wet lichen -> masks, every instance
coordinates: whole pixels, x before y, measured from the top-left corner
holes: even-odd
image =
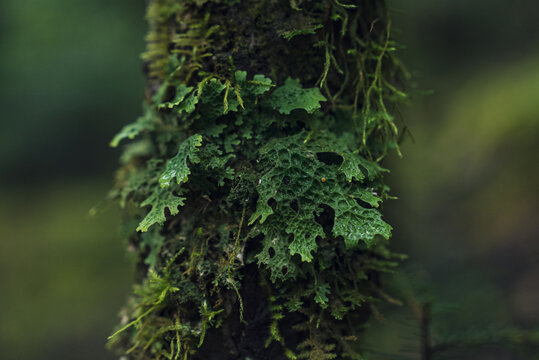
[[[128,241],[138,255],[142,279],[124,313],[124,321],[110,339],[111,345],[133,359],[267,359],[302,359],[359,358],[363,352],[359,339],[381,290],[379,275],[395,267],[400,257],[386,249],[391,227],[381,218],[380,203],[389,197],[380,162],[389,150],[398,148],[399,127],[391,114],[407,96],[401,89],[407,75],[394,54],[396,46],[391,37],[391,23],[383,1],[365,1],[350,6],[336,0],[272,1],[194,1],[152,0],[148,7],[149,34],[147,51],[143,55],[149,80],[144,115],[119,133],[111,143],[115,147],[124,139],[137,139],[125,151],[112,197],[118,199],[127,217],[139,221]]]

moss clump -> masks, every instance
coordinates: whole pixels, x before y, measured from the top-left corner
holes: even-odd
[[[124,312],[124,320],[110,340],[113,347],[135,359],[267,359],[304,359],[359,358],[363,352],[359,338],[382,291],[379,275],[392,269],[400,258],[386,249],[392,228],[381,218],[380,203],[389,197],[380,162],[390,149],[398,149],[398,127],[390,113],[407,96],[399,90],[406,75],[395,56],[387,10],[381,1],[367,1],[353,6],[334,1],[193,1],[153,0],[148,6],[148,49],[144,54],[149,82],[143,116],[123,129],[113,140],[114,147],[125,138],[137,139],[125,148],[112,197],[118,199],[128,219],[136,221],[129,242],[138,255],[141,280]]]

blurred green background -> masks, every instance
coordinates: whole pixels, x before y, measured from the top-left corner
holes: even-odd
[[[2,82],[0,100],[0,359],[113,359],[104,349],[105,340],[117,319],[117,313],[130,290],[132,274],[118,230],[119,216],[115,208],[92,220],[87,217],[88,209],[100,201],[111,185],[119,154],[107,144],[118,128],[138,117],[144,84],[139,56],[144,47],[144,1],[6,0],[0,4],[0,70]],[[539,20],[539,3],[531,1],[393,0],[395,36],[407,46],[400,54],[422,88],[434,90],[434,94],[419,99],[403,112],[411,134],[402,146],[404,158],[390,158],[387,165],[392,171],[387,180],[400,199],[385,204],[386,219],[394,226],[393,248],[411,256],[403,266],[405,279],[416,299],[429,299],[439,305],[431,315],[436,338],[488,328],[507,328],[514,325],[531,330],[539,324],[539,188]],[[385,355],[380,351],[379,358],[417,358],[417,333],[397,342],[404,331],[389,321],[378,328],[378,339],[387,338]],[[518,359],[534,358],[533,352],[487,347],[452,358]],[[407,313],[401,315],[404,323],[414,323]],[[391,320],[391,309],[384,314]]]
[[[119,214],[113,209],[94,219],[87,218],[88,210],[102,199],[110,188],[119,153],[109,148],[108,143],[118,128],[139,116],[144,83],[139,55],[144,48],[144,1],[109,0],[8,0],[0,2],[0,70],[2,83],[0,102],[0,359],[12,360],[41,359],[113,359],[104,348],[106,338],[117,321],[117,314],[131,288],[131,267],[125,256],[124,245],[118,232]]]

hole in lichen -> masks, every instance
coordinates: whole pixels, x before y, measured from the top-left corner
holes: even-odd
[[[290,183],[290,178],[287,176],[286,175],[283,179],[283,183],[288,186]]]
[[[373,209],[376,208],[369,203],[361,199],[357,198],[355,200],[361,207],[369,209]]]
[[[318,152],[316,154],[318,161],[322,162],[327,165],[341,165],[343,161],[343,157],[338,154],[334,152]]]
[[[275,199],[271,198],[269,200],[268,198],[267,205],[273,209],[271,210],[275,210],[277,205],[277,203]]]
[[[260,253],[262,250],[262,243],[264,238],[264,234],[258,234],[258,235],[248,239],[245,244],[245,253],[247,254],[256,253]]]
[[[286,276],[286,275],[288,271],[287,267],[285,266],[283,266],[281,270],[282,275],[285,276]]]
[[[365,167],[360,164],[358,164],[358,167],[363,174],[364,174],[365,178],[368,178],[368,171]]]
[[[170,101],[175,97],[176,93],[176,91],[174,87],[170,86],[168,86],[165,91],[161,100],[162,102],[166,102]]]
[[[335,212],[333,208],[325,204],[321,204],[320,207],[323,210],[317,214],[319,215],[315,215],[315,221],[321,225],[326,236],[331,236],[331,234],[334,224]]]
[[[268,253],[271,260],[275,255],[275,253],[276,253],[274,249],[270,247],[268,250]]]
[[[295,199],[290,203],[290,207],[296,212],[298,212],[299,208],[298,203],[296,199]]]

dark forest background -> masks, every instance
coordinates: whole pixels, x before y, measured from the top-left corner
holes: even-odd
[[[112,208],[99,217],[89,219],[88,210],[106,196],[120,152],[107,146],[116,131],[139,116],[144,85],[140,55],[144,47],[144,1],[4,0],[0,9],[0,359],[113,359],[103,348],[107,336],[117,320],[117,313],[131,289],[131,264],[125,253],[117,209]],[[402,146],[404,158],[391,157],[386,165],[393,170],[387,178],[398,200],[385,204],[386,219],[394,226],[393,248],[410,256],[396,285],[420,302],[433,302],[432,324],[435,337],[494,332],[515,326],[533,330],[539,323],[539,150],[539,3],[534,1],[393,0],[395,37],[406,46],[400,54],[421,87],[434,93],[420,98],[402,113],[411,132]],[[374,326],[371,345],[377,358],[396,359],[395,354],[416,359],[418,337],[413,317],[404,308],[383,310],[388,321]],[[458,357],[497,359],[531,358],[518,349],[487,346]]]

